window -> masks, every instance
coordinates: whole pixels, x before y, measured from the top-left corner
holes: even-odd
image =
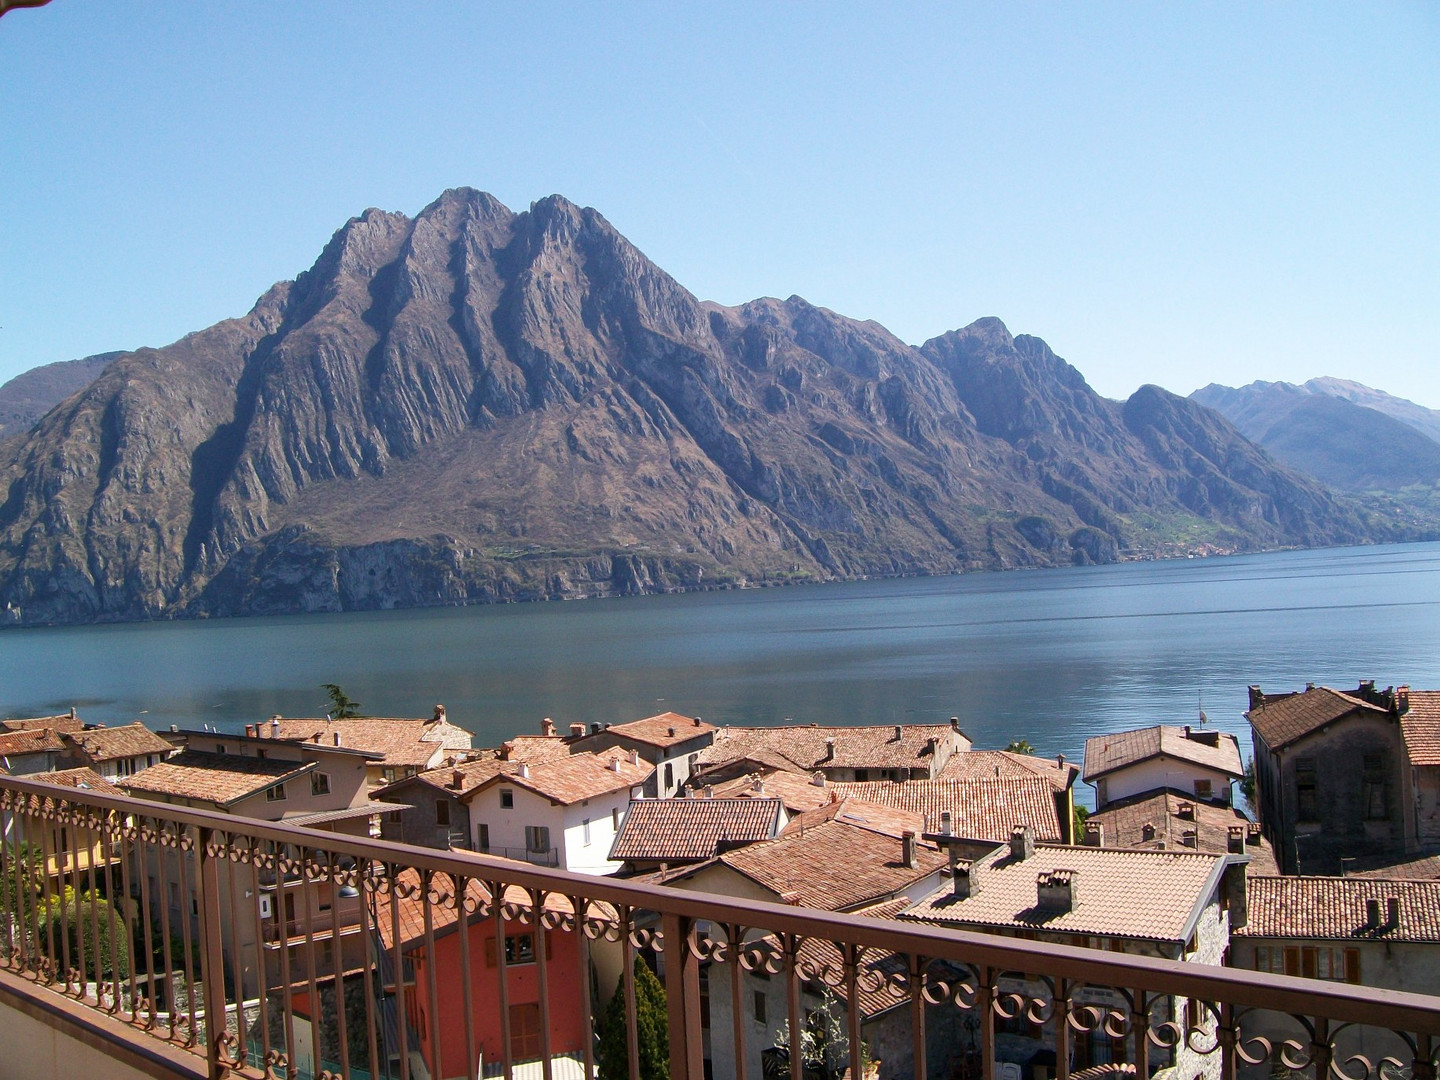
[[[753,1015],[755,1022],[763,1025],[767,1024],[766,995],[760,991],[753,991],[752,1000]]]
[[[514,789],[502,788],[499,793],[499,804],[502,809],[511,809],[514,805]]]
[[[1363,815],[1366,820],[1384,820],[1388,815],[1387,788],[1384,765],[1384,754],[1372,753],[1363,756],[1363,782],[1362,797]]]
[[[1358,949],[1319,947],[1276,946],[1257,946],[1255,957],[1255,966],[1257,970],[1278,974],[1294,975],[1331,981],[1354,983],[1360,983],[1360,963]]]
[[[591,843],[591,836],[590,819],[586,818],[582,820],[583,840],[583,844],[588,847]]]
[[[321,796],[330,794],[330,779],[328,774],[319,772],[311,773],[311,791],[313,796]]]
[[[217,744],[215,752],[218,754],[225,754],[225,748],[224,744]]]
[[[869,778],[869,769],[854,769],[854,778],[856,782],[868,782]]]
[[[276,801],[282,801],[286,799],[285,786],[282,782],[273,786],[266,790],[266,800],[271,802]]]
[[[478,850],[483,852],[488,851],[490,847],[489,828],[487,823],[479,823],[477,829],[477,842]]]
[[[510,1056],[513,1062],[524,1062],[539,1059],[541,1052],[541,1029],[540,1006],[535,1003],[513,1005],[509,1006],[510,1032]]]
[[[548,827],[540,826],[526,826],[526,841],[527,851],[534,853],[544,853],[550,851],[549,832]]]
[[[1303,822],[1314,822],[1319,820],[1318,814],[1316,768],[1314,758],[1297,759],[1295,767],[1297,788],[1297,805],[1298,819]]]
[[[673,765],[667,761],[664,767],[664,781],[665,789],[667,793],[673,789],[674,781]]]
[[[1212,781],[1209,779],[1196,779],[1194,782],[1194,793],[1197,799],[1206,800],[1212,799],[1213,795]]]
[[[507,965],[522,965],[534,963],[536,959],[535,950],[535,938],[532,932],[514,935],[507,935],[505,939],[505,961]],[[491,936],[485,940],[485,961],[487,967],[496,967],[495,938]],[[547,960],[552,957],[552,945],[551,936],[547,933],[544,940]]]
[[[395,810],[387,812],[386,817],[390,823],[399,824],[403,822],[403,812],[399,810]]]
[[[435,801],[435,822],[437,826],[446,827],[450,826],[450,803],[448,799],[440,799]]]

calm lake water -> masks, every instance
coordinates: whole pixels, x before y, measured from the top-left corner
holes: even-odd
[[[1308,680],[1352,688],[1360,678],[1440,688],[1440,544],[1420,544],[732,592],[416,611],[0,631],[0,715],[48,714],[76,705],[86,721],[236,728],[272,714],[315,715],[323,712],[322,682],[338,682],[372,714],[423,716],[438,701],[485,746],[517,732],[539,732],[539,722],[623,721],[671,709],[719,723],[764,724],[793,721],[843,724],[942,721],[955,714],[978,748],[1002,747],[1014,737],[1078,761],[1088,735],[1147,724],[1195,722],[1201,699],[1212,724],[1248,740],[1245,686],[1296,690]]]

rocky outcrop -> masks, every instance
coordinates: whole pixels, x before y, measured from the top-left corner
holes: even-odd
[[[309,271],[268,291],[251,312],[165,346],[117,356],[90,385],[0,449],[0,598],[14,623],[361,609],[633,593],[846,577],[1112,561],[1126,552],[1165,551],[1164,522],[1219,522],[1230,547],[1343,541],[1376,534],[1348,508],[1276,467],[1211,413],[1215,428],[1104,400],[1044,344],[988,319],[913,349],[874,323],[857,322],[793,297],[730,308],[700,302],[591,211],[552,196],[517,214],[478,191],[448,191],[414,218],[371,210],[341,227]]]

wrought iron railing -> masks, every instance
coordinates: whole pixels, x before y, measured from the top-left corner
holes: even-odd
[[[1316,1080],[1434,1080],[1440,1043],[1440,998],[798,908],[565,872],[471,853],[412,847],[0,777],[0,972],[52,989],[140,1031],[194,1050],[217,1078],[227,1070],[272,1080],[320,1076],[414,1079],[515,1073],[522,1059],[545,1080],[571,1055],[594,1077],[598,1051],[611,1075],[651,1080],[657,1051],[675,1079],[722,1080],[778,1068],[794,1079],[872,1074],[940,1080],[999,1077],[1016,1040],[1033,1036],[1054,1077],[1069,1080],[1081,1044],[1128,1065],[1139,1080],[1167,1071],[1177,1080],[1306,1074]],[[317,963],[317,929],[328,914],[338,941],[342,913],[314,908],[321,888],[329,895],[356,893],[366,956]],[[292,967],[291,949],[264,948],[261,878],[275,880],[272,903],[304,912],[304,962]],[[63,884],[46,871],[61,830],[80,851],[113,844],[114,861],[72,862]],[[620,983],[621,1007],[599,1005],[608,981]],[[652,993],[651,969],[660,972],[664,1004]],[[775,1038],[777,1018],[795,1039]]]

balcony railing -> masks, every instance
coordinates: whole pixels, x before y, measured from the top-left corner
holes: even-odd
[[[1080,1044],[1128,1062],[1138,1080],[1166,1073],[1178,1080],[1307,1075],[1315,1080],[1435,1080],[1440,1040],[1440,998],[831,913],[571,873],[469,853],[410,847],[0,777],[0,972],[50,989],[115,1019],[116,1038],[154,1036],[193,1050],[217,1079],[228,1070],[265,1080],[318,1075],[407,1079],[514,1074],[522,1058],[545,1080],[572,1051],[587,1077],[594,1076],[600,1010],[591,971],[600,966],[624,987],[623,1006],[601,1047],[632,1080],[647,1080],[644,1052],[658,1029],[671,1080],[703,1080],[708,1059],[715,1080],[788,1071],[790,1078],[864,1076],[879,1056],[881,1077],[996,1078],[1017,1030],[1047,1033],[1054,1077],[1068,1080]],[[292,889],[303,909],[314,893],[296,881],[359,892],[361,931],[372,945],[368,961],[334,976],[317,974],[315,934],[306,933],[304,973],[291,971],[291,949],[267,950],[256,934],[261,876],[275,873],[279,904]],[[792,1056],[776,1045],[772,1022],[781,1017],[798,1034],[814,1001],[847,1003],[826,1044]],[[43,870],[59,825],[82,851],[101,841],[119,846],[113,866],[73,865],[62,887]],[[638,959],[661,974],[666,1002],[658,1021],[637,1007]],[[166,900],[169,884],[196,898],[196,918],[174,918]],[[444,949],[453,949],[455,978],[439,974]]]

